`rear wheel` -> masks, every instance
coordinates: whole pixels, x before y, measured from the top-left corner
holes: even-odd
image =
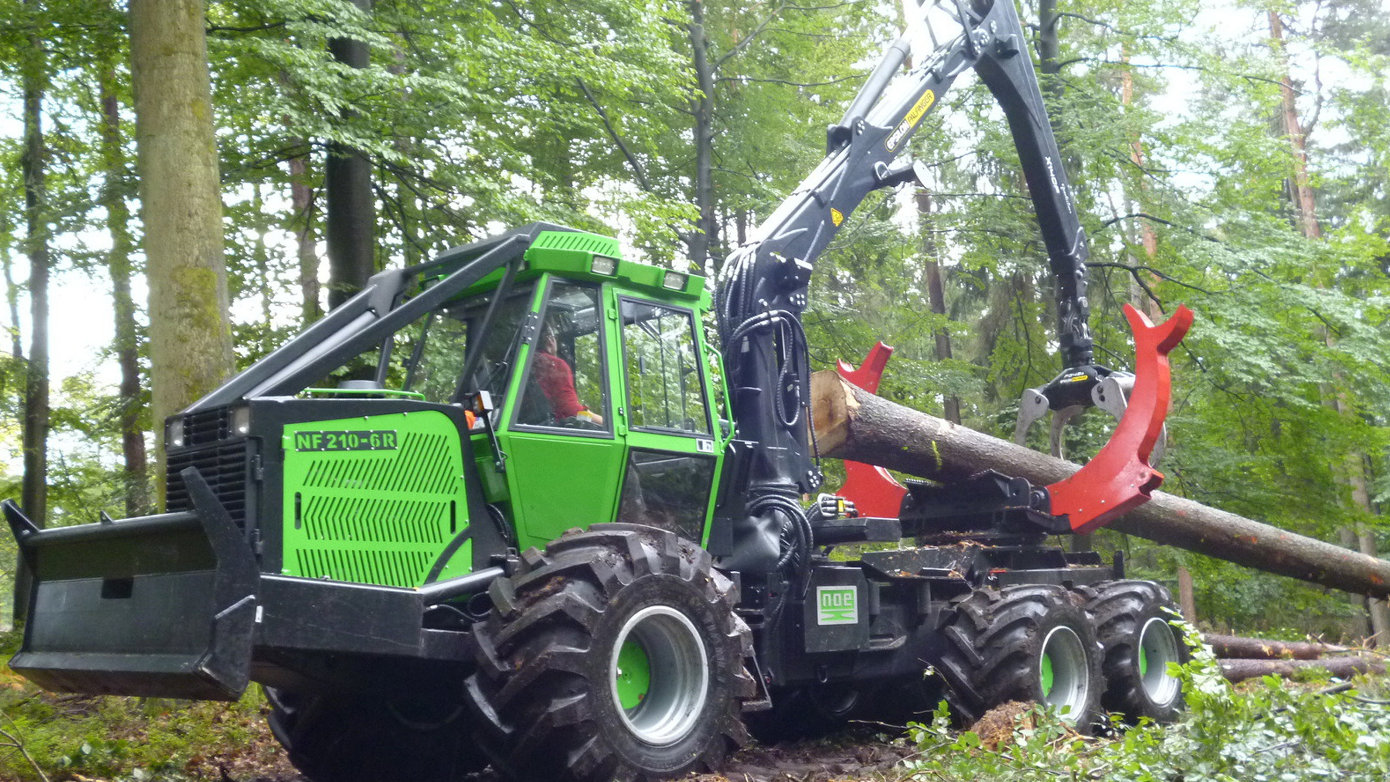
[[[466,729],[462,704],[455,698],[432,700],[424,698],[387,698],[368,696],[310,694],[265,687],[264,691],[272,710],[267,720],[274,736],[286,749],[291,763],[313,782],[450,782],[486,766],[486,760],[473,748]]]
[[[465,682],[469,702],[479,718],[479,740],[499,771],[514,778],[569,780],[576,782],[665,778],[719,766],[730,749],[746,740],[739,703],[755,695],[755,684],[743,667],[751,650],[751,633],[733,611],[736,596],[731,582],[713,569],[708,552],[670,533],[638,525],[603,524],[549,543],[544,555],[534,549],[523,555],[521,571],[491,588],[494,609],[475,629],[477,671]]]
[[[936,666],[948,683],[947,699],[955,715],[966,724],[972,723],[993,707],[1012,701],[1033,701],[1049,707],[1080,732],[1092,731],[1099,718],[1099,700],[1103,685],[1101,674],[1101,649],[1085,612],[1062,586],[1030,585],[977,590],[958,602],[942,633],[948,643]]]
[[[1101,699],[1106,709],[1123,714],[1130,723],[1146,718],[1159,722],[1169,722],[1176,718],[1182,707],[1181,682],[1168,671],[1168,663],[1185,664],[1191,656],[1178,628],[1173,625],[1179,615],[1170,595],[1163,586],[1149,581],[1125,580],[1101,584],[1090,591],[1087,610],[1093,618],[1104,653],[1103,668],[1108,685]]]

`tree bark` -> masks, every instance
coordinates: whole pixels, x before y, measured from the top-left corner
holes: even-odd
[[[1195,606],[1195,593],[1193,577],[1189,568],[1179,563],[1177,570],[1179,608],[1185,621],[1196,624],[1198,618]]]
[[[49,428],[49,395],[48,295],[51,260],[45,146],[42,122],[42,102],[46,86],[46,66],[43,55],[43,42],[31,35],[29,42],[32,48],[25,60],[22,77],[24,141],[21,163],[25,201],[26,240],[25,247],[30,264],[28,285],[31,325],[22,433],[23,467],[21,504],[31,519],[42,528],[47,522],[47,439]]]
[[[163,505],[164,475],[163,420],[212,390],[232,372],[233,364],[221,217],[220,187],[207,62],[203,4],[200,0],[130,0],[132,79],[135,102],[137,152],[149,295],[152,404],[158,456],[156,485]]]
[[[14,225],[8,212],[0,212],[0,274],[3,278],[6,294],[6,303],[10,325],[8,329],[10,340],[10,356],[17,361],[22,361],[24,357],[20,327],[19,302],[19,291],[13,280],[13,260],[11,253]]]
[[[947,314],[944,298],[944,287],[940,266],[937,260],[937,248],[931,232],[932,201],[930,191],[919,190],[916,197],[919,214],[926,229],[923,241],[924,267],[926,275],[930,310],[935,314],[944,318]],[[938,361],[950,360],[953,356],[949,330],[942,328],[933,329],[935,356]],[[960,399],[953,395],[944,395],[943,418],[958,425],[961,421]]]
[[[1321,658],[1324,654],[1343,653],[1349,651],[1347,647],[1317,643],[1277,641],[1217,634],[1206,634],[1203,639],[1213,650],[1217,657],[1226,658],[1271,660],[1284,659],[1312,660]]]
[[[31,338],[26,374],[22,431],[23,477],[21,483],[21,505],[38,527],[46,526],[47,515],[47,438],[49,430],[49,396],[48,295],[50,268],[49,221],[46,181],[47,170],[42,122],[42,103],[47,84],[47,68],[42,40],[34,34],[29,36],[29,51],[22,64],[22,92],[24,140],[21,161],[25,206],[26,236],[24,246],[30,262],[28,289],[30,298]],[[23,559],[18,559],[16,568],[14,615],[17,622],[25,619],[31,590],[31,578]],[[31,11],[38,5],[31,0],[25,6]]]
[[[296,239],[299,279],[301,294],[302,322],[306,325],[317,321],[323,315],[319,277],[320,260],[318,256],[314,228],[314,192],[308,177],[309,157],[307,151],[303,154],[290,158],[288,162],[291,181],[292,224]]]
[[[716,235],[715,204],[712,177],[713,142],[714,80],[713,66],[708,58],[708,43],[704,26],[704,6],[702,0],[692,0],[688,4],[691,20],[688,30],[692,51],[692,63],[699,91],[691,100],[691,109],[694,119],[695,180],[694,185],[694,199],[698,214],[696,229],[687,242],[691,262],[701,274],[706,274],[710,251]]]
[[[335,308],[362,289],[375,269],[375,204],[371,175],[371,162],[363,152],[341,143],[329,143],[325,170],[326,232],[330,272],[328,299],[329,309]],[[369,46],[360,40],[334,38],[329,41],[329,49],[337,61],[355,68],[366,68],[370,60]],[[371,11],[371,0],[352,0],[363,11]]]
[[[1371,596],[1367,598],[1368,602],[1368,612],[1372,630],[1372,634],[1368,641],[1369,645],[1382,649],[1390,640],[1390,614],[1387,610],[1387,605],[1384,599]],[[1362,553],[1372,557],[1377,557],[1377,550],[1374,531],[1369,525],[1361,524],[1358,530],[1359,548]]]
[[[1378,658],[1359,656],[1350,656],[1321,660],[1271,660],[1223,659],[1218,661],[1226,679],[1233,683],[1269,675],[1291,677],[1306,669],[1324,669],[1332,676],[1345,677],[1374,672],[1385,673],[1386,661]]]
[[[126,203],[127,175],[114,64],[104,63],[98,77],[102,111],[101,134],[101,156],[105,177],[100,201],[106,212],[107,231],[111,239],[111,249],[108,255],[108,270],[112,280],[115,346],[121,379],[119,385],[120,407],[119,422],[122,446],[125,510],[128,517],[145,515],[149,509],[147,453],[141,421],[143,402],[138,354],[139,348],[136,309],[131,289],[133,238],[130,226],[130,214]]]
[[[876,396],[843,381],[833,372],[816,372],[812,378],[813,423],[822,455],[870,463],[937,481],[959,480],[990,468],[1045,486],[1073,474],[1080,466],[912,410]],[[1154,492],[1151,500],[1111,525],[1112,529],[1239,564],[1346,591],[1383,597],[1390,595],[1390,563],[1162,492]]]

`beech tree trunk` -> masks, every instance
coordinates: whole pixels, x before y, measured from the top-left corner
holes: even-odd
[[[202,0],[130,0],[132,79],[135,102],[137,151],[149,294],[152,411],[158,458],[156,485],[162,506],[164,466],[163,421],[213,389],[231,373],[234,363],[227,310],[229,297],[225,268],[220,186],[207,61]]]
[[[115,345],[120,373],[120,411],[119,420],[122,444],[125,511],[128,517],[144,515],[149,509],[147,454],[141,419],[143,404],[138,352],[139,347],[135,305],[131,288],[133,239],[129,209],[126,204],[127,175],[118,98],[115,93],[117,80],[114,62],[105,62],[99,75],[100,98],[102,109],[101,136],[101,154],[105,178],[100,200],[107,214],[106,223],[112,245],[108,257],[108,271],[112,279]]]
[[[46,185],[47,165],[42,122],[42,103],[47,84],[47,66],[43,53],[43,43],[35,33],[29,36],[30,50],[22,63],[23,149],[20,155],[25,203],[26,236],[24,246],[30,262],[28,288],[30,301],[31,337],[25,384],[22,436],[23,472],[21,487],[21,506],[38,526],[45,527],[47,516],[47,440],[49,429],[50,396],[48,335],[50,258],[48,202]],[[13,614],[17,621],[24,620],[32,586],[31,577],[22,558],[17,558]],[[26,10],[32,11],[38,4],[29,0]]]
[[[329,146],[325,167],[326,233],[330,272],[328,303],[330,309],[337,307],[363,288],[375,269],[375,202],[371,177],[371,162],[362,151],[333,141]],[[369,63],[370,50],[367,44],[358,40],[334,38],[329,41],[329,48],[337,61],[355,68],[365,68]],[[363,11],[371,11],[371,0],[352,0]]]
[[[289,158],[288,165],[291,177],[292,229],[295,233],[299,276],[302,304],[302,322],[307,325],[317,321],[323,316],[319,278],[319,261],[314,226],[314,191],[309,181],[309,153]]]
[[[822,456],[867,462],[937,481],[959,480],[991,468],[1045,487],[1078,471],[1079,466],[898,405],[849,384],[830,371],[815,373],[812,378],[813,423]],[[1342,590],[1380,597],[1390,596],[1390,563],[1162,492],[1154,492],[1152,499],[1110,526],[1116,530],[1246,566]]]
[[[704,3],[698,0],[687,3],[691,19],[688,29],[689,38],[692,49],[692,67],[700,89],[690,101],[690,109],[693,119],[695,163],[694,198],[698,213],[696,230],[690,233],[686,243],[691,262],[702,274],[708,272],[711,246],[715,243],[717,228],[712,171],[713,150],[714,66],[708,58],[708,43],[704,26]]]
[[[1284,659],[1312,660],[1321,658],[1325,654],[1349,652],[1347,647],[1317,643],[1277,641],[1217,634],[1205,634],[1203,640],[1211,646],[1217,658],[1230,658],[1272,660]]]
[[[1302,670],[1311,669],[1323,669],[1333,676],[1344,677],[1373,672],[1385,673],[1387,663],[1384,659],[1360,656],[1350,656],[1319,660],[1271,660],[1223,659],[1218,661],[1226,679],[1233,683],[1269,675],[1292,677]]]

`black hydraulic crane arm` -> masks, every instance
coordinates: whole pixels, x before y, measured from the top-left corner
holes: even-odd
[[[1063,393],[1089,393],[1096,377],[1110,372],[1094,366],[1086,296],[1087,246],[1013,0],[956,0],[948,10],[961,31],[900,76],[914,38],[911,30],[892,44],[838,124],[829,128],[827,156],[755,232],[751,240],[731,253],[721,271],[716,303],[732,397],[732,411],[742,440],[754,443],[748,476],[746,517],[735,525],[735,552],[728,567],[757,569],[775,556],[785,566],[788,535],[809,545],[810,534],[795,498],[818,488],[821,481],[806,419],[809,414],[807,351],[800,321],[814,264],[848,216],[871,191],[919,179],[913,165],[896,162],[911,136],[960,74],[972,67],[1004,109],[1020,158],[1057,285],[1059,339],[1065,371],[1087,375],[1090,382],[1052,385],[1069,386]]]

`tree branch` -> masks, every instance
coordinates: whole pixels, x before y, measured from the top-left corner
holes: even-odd
[[[636,176],[639,185],[644,191],[651,192],[652,188],[643,167],[620,136],[610,120],[607,113],[587,86],[583,79],[577,78],[576,82],[587,99],[595,109],[602,121],[609,135],[622,153]]]
[[[859,78],[858,76],[846,76],[833,79],[828,81],[805,83],[779,79],[748,77],[720,77],[715,79],[716,82],[764,83],[778,84],[797,87],[814,87],[831,85]]]
[[[1198,286],[1187,283],[1148,265],[1136,265],[1132,266],[1115,262],[1092,262],[1088,261],[1085,265],[1089,268],[1111,268],[1118,269],[1128,272],[1133,278],[1145,291],[1151,300],[1162,306],[1162,302],[1139,275],[1139,271],[1145,271],[1164,280],[1175,284],[1211,296],[1211,292]]]
[[[765,30],[783,9],[786,5],[778,5],[758,25],[753,31],[739,41],[728,51],[714,61],[711,67],[711,73],[717,73],[722,65],[731,58],[737,55]]]

